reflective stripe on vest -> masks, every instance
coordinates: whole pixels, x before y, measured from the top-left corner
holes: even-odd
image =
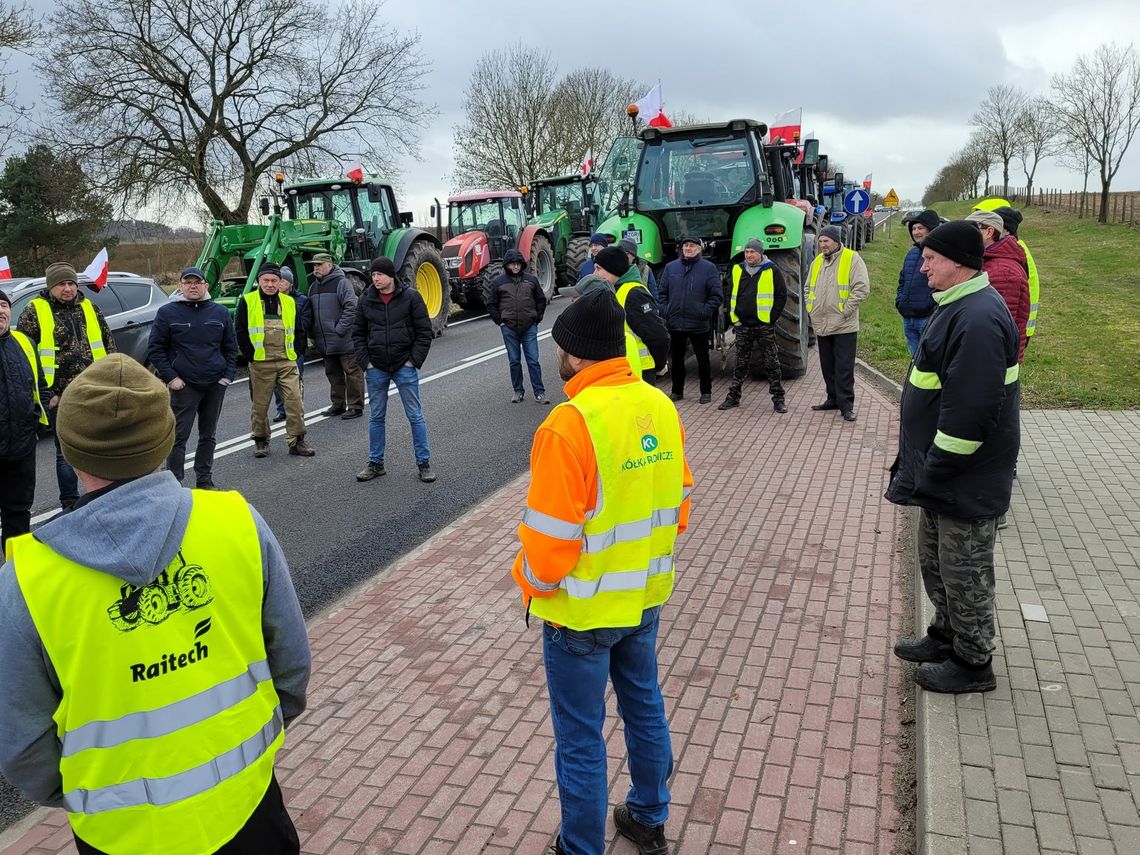
[[[638,374],[655,368],[655,362],[643,341],[633,332],[628,323],[625,323],[624,328],[625,332],[626,356],[633,372]],[[635,288],[645,288],[638,282],[628,282],[621,285],[616,292],[616,299],[624,311],[626,301],[631,290]]]
[[[1026,336],[1031,337],[1035,334],[1037,323],[1037,317],[1039,305],[1039,274],[1033,257],[1025,243],[1017,238],[1017,243],[1025,253],[1027,266],[1030,302],[1030,311],[1026,331]]]
[[[589,386],[564,405],[578,410],[586,425],[597,459],[598,496],[596,506],[583,522],[560,520],[529,508],[522,522],[533,530],[564,540],[582,540],[582,549],[574,569],[556,585],[539,581],[524,557],[523,575],[540,591],[556,591],[551,597],[531,599],[530,611],[538,617],[574,629],[637,626],[645,609],[664,603],[672,592],[674,576],[672,555],[683,497],[684,466],[680,422],[675,408],[661,392],[642,383],[628,383],[618,386]]]
[[[284,740],[282,715],[269,667],[261,625],[264,594],[260,541],[250,508],[239,494],[194,492],[190,516],[178,554],[153,582],[140,589],[107,574],[70,561],[28,535],[9,540],[15,574],[33,622],[59,680],[63,698],[53,716],[60,745],[63,802],[75,833],[94,847],[107,852],[160,852],[176,855],[216,851],[244,825],[269,786],[275,753]]]
[[[936,372],[923,371],[913,366],[907,378],[908,384],[919,389],[930,391],[942,389],[942,381]],[[1018,363],[1006,369],[1004,377],[1004,384],[1008,385],[1018,381],[1020,369]]]
[[[254,361],[262,361],[266,360],[265,345],[265,320],[260,288],[245,293],[244,298],[247,308],[247,326],[251,344],[254,350]],[[277,293],[281,314],[281,318],[285,333],[285,357],[294,362],[297,357],[294,349],[296,318],[296,305],[294,299],[287,294]]]
[[[841,312],[850,294],[850,275],[854,254],[853,250],[845,248],[840,250],[837,273],[837,282],[839,299],[838,308]],[[813,310],[815,301],[815,286],[824,262],[824,255],[820,252],[813,261],[809,272],[809,287],[807,301],[807,309],[809,313]]]
[[[57,347],[55,339],[55,320],[51,305],[46,298],[38,297],[30,301],[35,311],[40,331],[38,352],[46,386],[51,387],[55,379]],[[85,323],[85,333],[92,357],[92,361],[97,361],[107,356],[100,325],[93,304],[88,300],[84,299],[79,302]]]
[[[756,309],[759,320],[764,323],[771,323],[771,313],[774,303],[774,282],[773,269],[769,267],[762,270],[757,284]],[[730,320],[735,324],[740,322],[736,311],[738,298],[739,287],[743,274],[743,266],[737,263],[732,270],[732,290],[730,300]]]
[[[32,381],[32,399],[39,415],[39,423],[46,426],[50,423],[39,394],[38,371],[35,352],[30,340],[27,336],[15,329],[10,330],[13,339],[18,343],[30,366]]]

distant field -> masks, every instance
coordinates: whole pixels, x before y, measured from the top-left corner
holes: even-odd
[[[1123,225],[1099,225],[1088,219],[1034,207],[1023,209],[1025,219],[1018,233],[1032,251],[1041,275],[1041,303],[1037,334],[1030,340],[1022,370],[1024,407],[1124,409],[1140,407],[1140,314],[1134,310],[1140,294],[1136,257],[1140,256],[1140,230]],[[896,220],[888,238],[882,232],[862,252],[872,276],[871,294],[860,313],[859,355],[891,377],[901,381],[910,360],[894,301],[902,260],[911,242]],[[972,203],[941,203],[933,207],[949,220],[966,216]]]

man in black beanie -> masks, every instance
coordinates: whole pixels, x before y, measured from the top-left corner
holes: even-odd
[[[1019,333],[1001,295],[991,287],[983,267],[983,240],[974,223],[955,221],[936,227],[923,241],[923,266],[937,306],[928,322],[904,387],[901,403],[899,451],[885,498],[894,503],[920,507],[917,548],[924,586],[936,613],[924,639],[899,641],[894,653],[905,660],[921,663],[914,676],[917,684],[929,691],[951,693],[990,691],[997,686],[991,665],[995,631],[994,550],[998,517],[1008,511],[1019,444]]]
[[[658,368],[666,364],[670,346],[670,335],[658,311],[655,299],[641,280],[638,267],[632,263],[626,250],[620,247],[607,247],[595,257],[595,274],[613,285],[617,301],[625,313],[626,354],[634,371],[639,373],[647,383],[655,384]]]
[[[608,781],[603,726],[607,682],[611,675],[628,744],[641,747],[628,756],[632,785],[627,800],[613,809],[614,825],[644,853],[667,853],[664,829],[670,798],[667,781],[674,767],[669,730],[659,684],[656,649],[660,609],[672,593],[674,541],[687,526],[693,478],[684,456],[684,434],[676,408],[662,392],[638,379],[626,359],[624,313],[611,293],[596,290],[577,299],[556,320],[552,333],[569,402],[555,408],[536,432],[531,455],[531,483],[520,533],[522,547],[511,571],[530,613],[543,621],[544,658],[556,741],[555,759],[561,808],[561,826],[553,853],[601,852],[605,848]]]

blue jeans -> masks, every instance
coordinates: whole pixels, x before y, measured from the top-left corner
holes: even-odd
[[[903,317],[903,329],[912,358],[917,350],[919,341],[923,331],[930,317],[913,318],[909,317]]]
[[[645,609],[640,626],[579,631],[544,624],[544,657],[556,744],[555,761],[561,808],[561,843],[568,855],[602,855],[606,845],[606,822],[608,811],[608,781],[604,735],[606,677],[613,681],[619,715],[623,721],[632,784],[626,801],[635,820],[654,827],[666,822],[670,797],[667,781],[674,768],[670,737],[658,676],[656,646],[660,607]]]
[[[545,392],[541,374],[537,334],[537,323],[521,334],[504,324],[500,327],[508,356],[511,380],[514,391],[520,395],[525,393],[520,356],[525,356],[533,392],[536,396],[543,396]]]
[[[369,461],[375,463],[383,463],[385,448],[385,425],[390,383],[395,382],[410,425],[417,466],[429,462],[430,454],[426,424],[420,402],[419,393],[418,370],[406,364],[393,373],[374,367],[368,367],[365,378],[370,401],[369,444]]]
[[[276,406],[276,413],[279,418],[285,418],[285,409],[279,386],[274,388],[274,398]],[[305,360],[303,354],[298,356],[296,361],[299,377],[303,377]],[[302,384],[302,409],[303,407],[303,382]]]
[[[79,499],[79,484],[76,472],[63,456],[58,436],[55,430],[59,407],[47,409],[53,432],[53,437],[55,448],[55,464],[57,483],[61,505],[72,505]]]

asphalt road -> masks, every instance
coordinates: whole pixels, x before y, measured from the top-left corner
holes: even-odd
[[[359,484],[354,477],[367,461],[368,416],[350,421],[316,415],[328,405],[328,385],[319,361],[306,367],[304,388],[309,440],[318,453],[312,459],[288,456],[283,423],[277,424],[269,458],[255,460],[249,437],[248,382],[238,381],[228,389],[217,434],[219,443],[213,478],[220,489],[239,489],[267,520],[285,551],[305,616],[310,618],[526,469],[533,432],[551,409],[534,402],[527,379],[527,401],[511,405],[512,391],[500,332],[486,317],[457,318],[441,338],[436,339],[421,374],[421,398],[427,421],[436,483],[424,484],[418,480],[409,429],[393,385],[389,402],[385,459],[387,476]],[[54,444],[49,440],[40,442],[34,524],[58,513],[58,494],[54,471]],[[561,297],[552,303],[540,328],[540,350],[548,396],[556,403],[564,398],[548,329],[568,302]],[[33,808],[0,779],[0,830]],[[192,463],[187,462],[187,484],[193,484]]]

